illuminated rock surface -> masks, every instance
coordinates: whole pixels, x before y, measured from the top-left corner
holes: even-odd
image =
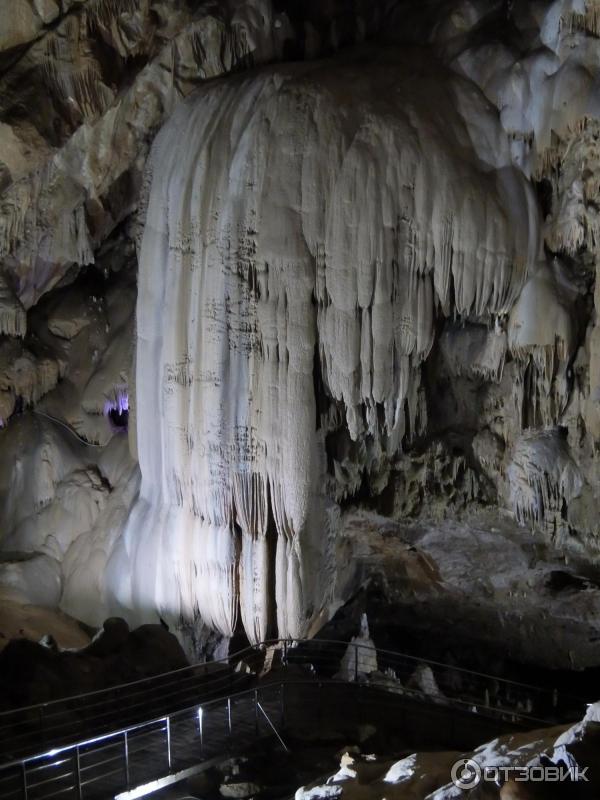
[[[559,570],[580,578],[585,590],[553,593],[552,611],[567,624],[582,596],[595,608],[599,494],[600,384],[595,274],[599,242],[600,135],[598,6],[591,2],[483,3],[356,3],[352,13],[311,4],[301,11],[259,0],[189,5],[145,0],[31,3],[20,0],[0,35],[0,377],[2,540],[9,557],[0,565],[0,579],[38,604],[60,608],[94,626],[113,613],[136,623],[165,619],[196,652],[213,632],[229,638],[240,622],[250,640],[311,635],[375,572],[392,578],[405,550],[402,525],[452,533],[431,562],[431,537],[412,544],[430,567],[420,598],[434,598],[441,584],[464,599],[489,578],[489,555],[500,546],[505,583],[493,589],[488,614],[504,614],[512,591]],[[540,660],[582,667],[598,659],[598,623],[590,612],[552,653],[552,630],[537,632]],[[523,629],[509,645],[524,658],[533,658]],[[532,590],[521,611],[534,619],[541,610]],[[533,527],[543,550],[527,555]],[[459,581],[454,566],[468,560],[471,572]],[[386,535],[373,545],[372,519]]]
[[[299,788],[295,794],[295,800],[321,800],[325,798],[380,798],[383,790],[387,796],[400,800],[451,800],[470,795],[474,797],[498,797],[502,800],[532,800],[538,797],[593,797],[599,785],[594,769],[598,752],[598,702],[590,706],[582,721],[573,726],[551,727],[503,736],[481,745],[470,752],[416,752],[393,762],[387,754],[362,753],[355,747],[352,756],[347,752],[342,755],[340,770],[323,782]],[[485,768],[490,768],[487,781],[472,779],[476,772],[466,773],[464,787],[455,785],[450,779],[455,763],[468,761],[485,776]],[[558,787],[543,783],[539,786],[541,767],[558,769],[558,773],[566,777]],[[516,772],[526,767],[535,768],[531,775],[537,775],[537,785],[523,781],[524,772]],[[494,782],[494,768],[501,768],[500,776],[509,775],[500,792]],[[572,781],[570,775],[582,775],[587,780]],[[454,772],[460,780],[461,769]]]

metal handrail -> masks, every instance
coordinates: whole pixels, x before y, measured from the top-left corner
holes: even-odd
[[[18,713],[33,712],[66,703],[101,695],[106,696],[113,695],[118,691],[121,695],[119,699],[123,700],[132,695],[122,694],[121,691],[130,687],[143,685],[148,687],[166,677],[172,677],[204,667],[208,668],[217,665],[229,666],[231,662],[239,661],[249,654],[255,655],[269,647],[288,647],[296,649],[303,645],[334,645],[346,648],[350,643],[341,640],[329,639],[271,639],[242,649],[222,659],[209,662],[199,662],[169,671],[113,686],[17,708],[0,711],[0,729],[2,719]],[[404,653],[379,648],[375,648],[377,655],[403,658],[416,664],[424,664],[446,670],[498,682],[503,685],[509,685],[529,690],[550,692],[550,689],[497,676]],[[353,641],[354,646],[372,651],[372,646]],[[562,691],[560,696],[578,700],[582,699],[572,695],[565,695]],[[195,675],[191,677],[210,677],[208,676]],[[169,683],[159,687],[164,689]],[[207,672],[213,671],[207,668]]]
[[[9,773],[12,769],[23,775],[23,788],[15,790],[19,796],[27,800],[28,790],[65,780],[73,781],[72,788],[76,789],[80,798],[83,787],[120,772],[125,775],[123,788],[130,788],[129,741],[138,743],[141,737],[166,733],[166,750],[167,762],[160,774],[173,775],[173,765],[171,757],[171,725],[198,716],[201,754],[200,761],[204,760],[202,716],[211,709],[225,707],[229,740],[232,735],[232,704],[241,699],[250,697],[253,701],[250,710],[258,727],[258,713],[262,712],[271,729],[285,748],[284,742],[261,703],[264,694],[276,689],[280,692],[282,721],[284,717],[284,688],[292,686],[311,686],[320,690],[324,685],[334,684],[355,687],[358,692],[362,691],[362,683],[345,681],[341,677],[307,680],[274,680],[259,687],[254,687],[192,705],[168,714],[163,714],[141,722],[118,728],[102,735],[91,737],[41,753],[12,760],[0,766],[0,773]],[[404,701],[425,700],[432,706],[443,707],[448,711],[462,707],[463,711],[471,711],[472,701],[465,701],[455,698],[434,698],[421,691],[402,687],[400,697],[404,694]],[[478,712],[489,712],[497,720],[540,723],[544,721],[532,716],[478,704]],[[121,753],[88,766],[81,766],[80,757],[95,755],[108,748],[120,745],[122,749]],[[120,761],[122,768],[107,772],[103,770],[99,776],[82,781],[82,772],[116,761]],[[42,770],[62,765],[67,766],[70,758],[74,767],[44,780]],[[374,680],[366,686],[382,693],[388,687]],[[39,771],[42,781],[28,784],[27,778]],[[355,641],[354,646],[356,661],[363,645]],[[59,756],[59,760],[44,764],[43,760]],[[13,780],[16,776],[8,774],[0,780]],[[100,747],[85,751],[95,745]],[[66,791],[63,786],[58,793]]]
[[[50,751],[20,758],[0,764],[0,771],[26,763],[33,762],[49,756],[53,756],[115,738],[164,722],[170,717],[180,716],[196,711],[201,708],[203,710],[245,697],[254,696],[256,703],[260,706],[256,693],[262,689],[271,689],[275,687],[294,686],[320,686],[328,684],[350,686],[354,685],[341,679],[329,678],[331,679],[272,681],[259,688],[254,687],[198,704],[194,704],[186,708],[178,710],[172,714],[162,715],[106,733],[56,748],[52,748]],[[492,706],[488,709],[497,713],[503,711],[506,715],[519,716],[538,722],[543,722],[543,720],[516,714],[507,709],[497,709]],[[408,696],[418,696],[433,699],[429,696],[416,690],[404,690]],[[368,687],[382,690],[383,686],[374,683]],[[461,704],[460,700],[447,699],[449,707],[455,702]],[[487,707],[479,705],[480,709]]]
[[[263,715],[273,732],[274,733],[286,752],[289,753],[290,751],[289,747],[285,743],[283,739],[277,730],[271,719],[259,701],[255,698],[255,703],[257,708]]]
[[[259,648],[268,646],[270,642],[266,641],[254,646],[249,646],[225,658],[212,661],[198,662],[161,673],[108,687],[74,695],[70,695],[52,700],[17,708],[0,711],[0,719],[4,716],[19,711],[30,711],[66,702],[112,692],[124,688],[154,681],[167,676],[175,676],[183,672],[220,664],[227,665],[233,659],[240,660],[243,654],[256,653]],[[271,640],[275,642],[284,640]]]
[[[416,664],[424,664],[455,672],[459,672],[463,674],[472,675],[490,680],[494,680],[506,684],[537,691],[551,691],[542,687],[530,684],[515,681],[497,676],[484,673],[462,667],[447,664],[433,660],[399,652],[384,649],[365,644],[356,641],[351,643],[355,647],[370,650],[375,649],[376,655],[380,655],[396,657],[401,657]],[[316,639],[294,640],[290,640],[300,645],[310,642],[312,644],[333,644],[347,647],[350,643],[339,640],[322,639],[314,638]]]
[[[201,708],[205,709],[220,704],[229,699],[235,700],[252,694],[258,690],[254,687],[242,691],[222,696],[199,704],[197,703],[183,709],[179,709],[171,715],[162,715],[93,737],[52,749],[50,751],[16,759],[0,764],[0,771],[23,763],[38,760],[49,755],[57,755],[70,750],[87,746],[132,732],[165,721],[170,716],[182,715]],[[283,682],[274,682],[267,684],[264,688],[271,688]],[[313,685],[312,681],[295,681],[293,683]]]
[[[498,686],[514,688],[527,693],[534,692],[538,696],[551,696],[563,702],[567,701],[576,704],[587,704],[588,701],[581,696],[562,691],[558,692],[555,688],[515,681],[510,679],[428,659],[374,647],[378,661],[389,659],[402,659],[416,666],[425,665],[435,668],[438,679],[440,670],[446,674],[458,674],[476,679],[482,682],[492,682]],[[298,642],[300,648],[304,644],[316,644],[323,642],[329,645],[336,645],[347,648],[349,643],[335,640],[324,640],[315,639]],[[372,646],[353,641],[351,644],[359,649],[372,650]]]
[[[226,696],[235,697],[231,692],[235,684],[253,678],[243,673],[235,673],[231,666],[244,659],[252,667],[254,660],[261,657],[269,646],[282,649],[282,667],[291,664],[309,666],[316,676],[315,665],[326,674],[333,675],[349,645],[354,648],[354,676],[348,676],[350,680],[358,680],[360,653],[374,650],[378,660],[387,661],[395,677],[409,678],[415,665],[426,665],[435,668],[440,686],[446,693],[445,702],[466,708],[476,704],[478,711],[539,724],[557,723],[556,713],[551,719],[534,716],[532,700],[549,708],[560,696],[551,690],[384,649],[378,649],[360,641],[348,642],[326,639],[298,640],[280,640],[272,639],[255,646],[243,648],[226,659],[194,665],[108,688],[9,711],[0,716],[0,733],[12,742],[10,748],[15,754],[14,763],[23,763],[23,750],[30,749],[36,735],[50,747],[53,741],[60,743],[57,753],[78,744],[72,741],[73,713],[81,732],[94,732],[91,742],[110,738],[112,733],[109,726],[113,723],[118,730],[133,730],[152,724],[153,720],[136,720],[138,709],[150,706],[160,720],[198,706],[198,702],[219,704]],[[560,698],[563,710],[583,707],[584,700],[561,693]],[[470,683],[459,688],[447,684],[447,676],[453,674],[470,677]],[[496,706],[490,704],[488,680],[495,683],[494,697],[498,698]],[[419,696],[419,690],[405,688],[398,682],[397,689],[408,695]],[[373,676],[369,683],[377,688],[391,689]],[[194,679],[198,683],[181,689],[181,682],[190,682]],[[264,663],[262,658],[254,671],[254,678]],[[97,702],[84,703],[89,698]],[[37,711],[40,719],[34,718]]]
[[[258,699],[260,689],[252,688],[223,697],[216,698],[201,704],[195,704],[187,708],[179,710],[173,714],[164,715],[112,731],[104,735],[93,737],[50,750],[46,752],[13,760],[0,765],[0,774],[19,767],[22,771],[23,775],[27,775],[27,767],[50,757],[63,756],[69,753],[76,757],[78,761],[81,750],[99,743],[111,741],[111,745],[118,744],[121,738],[126,743],[130,735],[145,728],[150,728],[164,723],[164,727],[154,729],[149,733],[161,733],[169,730],[170,720],[221,706],[226,701],[230,708],[233,701],[246,697],[252,697],[256,706],[266,715]],[[51,779],[28,785],[25,779],[24,786],[30,789],[71,776],[71,771],[54,777]],[[53,762],[51,766],[55,767],[68,762],[66,757],[57,762]],[[72,788],[82,787],[83,783],[80,775]],[[127,746],[125,743],[124,754],[121,758],[128,762]],[[266,690],[274,688],[278,684],[274,683],[262,688]],[[88,783],[103,779],[107,773],[103,773],[99,778],[88,781]],[[49,766],[43,764],[42,767],[33,766],[32,771]],[[170,743],[167,737],[167,752],[170,754]],[[168,761],[169,773],[171,770],[170,755]],[[273,724],[267,716],[270,727],[274,729]],[[26,788],[22,797],[28,796]],[[91,767],[97,767],[99,763],[95,763]],[[61,793],[66,790],[60,789]]]

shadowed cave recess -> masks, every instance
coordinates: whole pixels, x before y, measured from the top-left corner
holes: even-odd
[[[600,6],[596,0],[327,0],[208,0],[0,0],[0,581],[2,642],[51,634],[60,648],[81,647],[108,617],[169,626],[190,660],[211,659],[248,642],[319,637],[349,639],[365,611],[377,645],[494,674],[594,693],[600,666],[600,336],[596,268],[600,245]]]

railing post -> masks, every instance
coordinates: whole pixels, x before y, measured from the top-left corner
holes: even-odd
[[[358,711],[359,720],[359,724],[363,724],[363,704],[362,700],[363,690],[364,686],[360,685],[362,686],[356,688],[359,690],[356,692],[355,701]]]
[[[170,716],[166,716],[166,728],[167,750],[167,765],[170,773],[172,768],[171,743],[171,733]]]
[[[323,715],[322,700],[322,683],[323,682],[319,681],[318,686],[318,708],[317,725],[319,730],[322,729],[322,719]]]
[[[40,740],[45,748],[46,742],[45,732],[44,717],[43,706],[40,706],[38,710],[38,722],[40,730]]]
[[[81,772],[80,763],[80,753],[79,746],[76,746],[74,753],[75,773],[76,783],[76,791],[78,800],[82,800]]]
[[[28,800],[28,789],[27,782],[26,763],[22,761],[22,772],[23,792],[23,796],[24,800]]]
[[[228,729],[228,734],[231,745],[232,735],[232,720],[231,701],[231,697],[228,697],[227,702],[227,707]]]
[[[204,712],[202,706],[199,706],[198,711],[199,739],[200,737],[200,754],[202,758],[203,756],[204,747],[203,742],[203,718]]]
[[[130,780],[129,757],[128,734],[127,729],[124,732],[124,747],[125,769],[125,773],[126,785],[128,789],[130,786]]]
[[[355,672],[354,678],[355,682],[358,682],[358,676],[359,672],[358,671],[358,646],[355,642],[354,646],[355,654],[355,668],[354,672]]]

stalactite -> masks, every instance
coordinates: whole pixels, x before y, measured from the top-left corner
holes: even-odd
[[[583,485],[582,476],[569,451],[568,445],[559,431],[555,429],[524,434],[515,445],[508,471],[511,500],[517,518],[522,524],[547,526],[551,532],[556,533],[567,524],[562,515],[564,505],[579,493]]]
[[[461,376],[477,376],[487,381],[499,383],[502,378],[507,351],[507,335],[497,319],[494,328],[490,330],[487,326],[479,325],[456,326],[447,324],[439,342],[445,359],[454,375]]]
[[[269,603],[269,547],[267,539],[268,511],[269,513],[267,484],[261,475],[255,474],[246,475],[237,473],[234,477],[233,483],[236,514],[242,533],[242,538],[239,575],[240,584],[239,589],[241,614],[244,627],[250,640],[256,643],[267,640],[270,610]]]
[[[19,301],[15,296],[11,288],[4,277],[0,275],[0,333],[10,336],[17,337],[24,337],[27,329],[27,319],[25,310]]]
[[[56,386],[59,378],[59,365],[54,359],[47,357],[37,358],[31,353],[25,349],[18,340],[5,340],[0,348],[0,390],[11,392],[14,398],[21,398],[21,402],[27,405],[36,404],[39,400]]]
[[[600,4],[595,0],[586,0],[584,3],[585,10],[582,12],[578,10],[571,10],[561,15],[560,20],[561,29],[566,29],[571,33],[578,31],[586,31],[597,37],[600,37]]]
[[[568,366],[575,347],[575,333],[568,303],[568,294],[565,290],[565,283],[561,286],[546,264],[542,264],[525,286],[510,315],[508,330],[508,342],[510,351],[521,365],[520,382],[515,388],[520,394],[519,406],[524,409],[525,417],[522,421],[523,426],[539,425],[550,426],[558,423],[561,412],[565,409],[569,399]]]

